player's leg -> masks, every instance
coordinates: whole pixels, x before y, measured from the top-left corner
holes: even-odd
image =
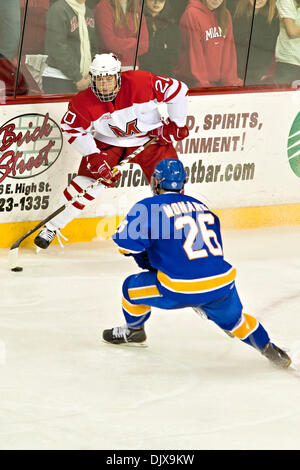
[[[254,317],[243,312],[243,307],[240,300],[235,285],[225,297],[213,302],[201,306],[209,319],[213,321],[226,332],[258,350],[272,362],[281,367],[289,367],[291,360],[287,354],[271,342],[268,333],[260,322]]]
[[[131,161],[134,163],[138,163],[141,167],[149,183],[152,175],[157,164],[162,160],[168,158],[178,159],[177,153],[172,144],[164,145],[160,145],[156,143],[153,143],[142,152],[138,155]]]
[[[56,235],[60,236],[60,229],[62,229],[70,222],[81,214],[87,204],[93,201],[97,198],[103,189],[103,185],[99,184],[85,193],[82,197],[80,197],[57,216],[47,223],[43,229],[39,233],[33,242],[40,248],[46,249],[53,240]],[[86,160],[83,156],[78,172],[78,175],[72,179],[69,185],[64,190],[59,204],[62,205],[84,192],[88,186],[96,180],[86,167]],[[123,149],[118,147],[111,147],[107,148],[107,144],[103,145],[100,141],[97,146],[107,153],[107,163],[112,167],[118,164],[120,158],[123,152]]]
[[[131,344],[135,345],[143,343],[146,339],[146,334],[144,329],[144,325],[151,315],[151,307],[157,307],[163,309],[182,308],[184,306],[166,298],[160,293],[157,287],[157,281],[156,272],[147,272],[149,271],[130,276],[123,282],[123,288],[122,309],[126,324],[122,327],[118,327],[109,329],[103,331],[103,339],[107,342],[115,344]]]

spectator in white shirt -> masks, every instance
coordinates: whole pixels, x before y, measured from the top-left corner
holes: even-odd
[[[277,6],[280,19],[280,32],[277,40],[275,57],[276,55],[276,69],[275,78],[277,83],[291,83],[297,80],[300,80],[300,0],[277,0],[276,4]]]

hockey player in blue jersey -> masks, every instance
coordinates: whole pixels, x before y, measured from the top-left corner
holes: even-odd
[[[125,326],[104,330],[103,338],[107,343],[141,345],[146,339],[144,325],[151,315],[151,306],[163,309],[175,309],[192,307],[199,313],[203,313],[228,334],[255,348],[275,364],[283,368],[289,367],[291,360],[287,353],[272,343],[266,330],[256,318],[243,312],[243,308],[236,289],[235,283],[236,269],[224,260],[219,218],[200,201],[183,193],[186,176],[182,162],[174,159],[164,159],[157,165],[151,180],[151,185],[154,196],[146,198],[134,205],[113,236],[114,241],[125,256],[132,256],[143,271],[128,277],[123,284],[123,292],[122,307],[126,322]]]

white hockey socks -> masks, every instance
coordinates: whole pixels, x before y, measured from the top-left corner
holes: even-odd
[[[85,207],[88,202],[92,202],[99,194],[103,188],[103,184],[98,184],[93,188],[80,197],[58,215],[52,219],[46,227],[53,230],[53,226],[57,229],[61,229],[65,227],[69,222],[80,215],[82,211]],[[70,185],[64,190],[61,202],[61,204],[64,204],[72,199],[76,196],[83,192],[89,185],[95,181],[94,179],[88,177],[82,176],[76,176],[70,183]]]

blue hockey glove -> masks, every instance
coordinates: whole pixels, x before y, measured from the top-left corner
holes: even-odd
[[[151,271],[156,271],[156,269],[151,266],[147,252],[142,252],[140,253],[134,254],[132,255],[135,261],[140,268],[143,269]]]

